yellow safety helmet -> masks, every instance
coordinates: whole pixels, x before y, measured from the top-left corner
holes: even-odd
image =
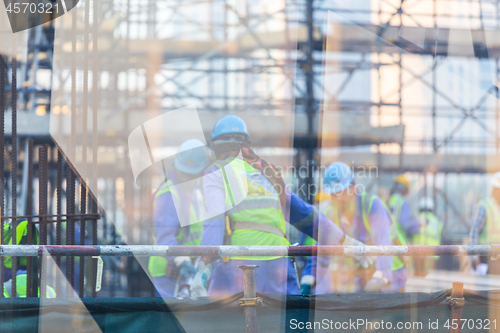
[[[408,180],[403,174],[399,175],[395,178],[394,183],[400,183],[404,185],[409,192],[410,188],[410,184]]]

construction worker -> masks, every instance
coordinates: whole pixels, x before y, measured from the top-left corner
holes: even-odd
[[[321,256],[317,257],[308,257],[303,270],[300,283],[302,295],[317,294],[326,294],[335,292],[334,284],[331,278],[330,265],[333,259],[335,265],[345,264],[345,258],[336,257],[334,258],[326,256]],[[330,194],[323,191],[320,191],[315,199],[320,211],[329,219],[335,223],[343,232],[347,234],[349,230],[349,223],[345,217],[340,215],[336,209],[331,205],[330,198]],[[318,243],[311,237],[301,233],[300,243],[307,246],[312,246]]]
[[[470,245],[483,245],[500,244],[500,213],[499,209],[500,197],[500,171],[494,174],[490,184],[492,188],[490,196],[479,201],[473,210],[472,219],[469,241]],[[471,258],[471,265],[473,270],[479,269],[478,268],[481,263],[486,269],[489,274],[500,274],[500,260],[493,260],[489,261],[487,257],[475,256]]]
[[[17,297],[23,298],[27,297],[27,270],[18,270],[16,276],[16,293]],[[12,289],[12,279],[11,279],[4,283],[4,297],[9,298],[11,297]],[[46,298],[55,298],[56,294],[55,290],[51,286],[46,286]],[[40,295],[40,290],[38,290],[38,298]]]
[[[338,214],[345,216],[350,223],[349,235],[358,240],[370,245],[389,245],[398,244],[405,245],[395,222],[392,218],[390,211],[383,201],[377,195],[370,195],[360,186],[356,186],[353,173],[350,167],[342,162],[334,162],[325,169],[324,176],[324,191],[331,194],[331,204]],[[400,257],[381,256],[376,258],[374,272],[365,270],[355,278],[355,291],[399,291],[405,288],[407,276],[407,268]]]
[[[441,244],[441,234],[443,227],[443,225],[434,213],[434,202],[431,197],[425,196],[420,199],[419,206],[419,217],[420,229],[419,233],[413,236],[413,245],[427,245],[436,246]],[[418,276],[425,276],[429,270],[434,269],[438,256],[433,257],[414,257],[415,269],[415,274]]]
[[[237,116],[227,115],[217,121],[211,134],[211,146],[217,159],[205,172],[203,184],[207,215],[212,217],[205,222],[202,240],[202,245],[247,245],[286,246],[290,245],[286,235],[286,223],[289,222],[302,232],[321,240],[321,244],[361,244],[346,235],[322,213],[317,213],[314,206],[306,203],[287,188],[275,167],[255,154],[250,147],[250,137],[245,122]],[[199,289],[206,288],[209,279],[208,295],[232,294],[243,290],[243,272],[237,265],[259,265],[255,272],[256,291],[277,294],[299,294],[297,279],[291,259],[287,257],[260,257],[243,255],[223,258],[202,257],[194,283]],[[370,258],[358,257],[361,263],[366,266],[370,263]],[[322,233],[317,233],[318,227],[321,227]]]
[[[28,220],[24,220],[18,222],[16,229],[16,245],[27,245],[28,227]],[[5,269],[4,274],[4,281],[10,280],[12,276],[12,257],[8,256],[4,258],[4,265]],[[7,222],[4,226],[3,236],[4,234],[4,240],[3,244],[12,245],[12,224]],[[26,257],[17,257],[17,269],[26,269],[27,259]],[[32,245],[38,245],[38,230],[33,224],[33,236]]]
[[[155,230],[158,245],[200,245],[203,225],[200,221],[200,209],[204,207],[199,179],[210,161],[208,148],[200,141],[196,139],[184,141],[180,146],[179,152],[174,158],[174,169],[155,193],[153,202]],[[189,283],[196,272],[192,257],[163,257],[155,256],[150,258],[148,267],[158,294],[162,297],[190,296]]]
[[[394,180],[391,190],[391,194],[389,198],[388,205],[391,210],[393,216],[403,230],[407,240],[410,239],[419,232],[419,221],[413,217],[410,203],[406,198],[410,190],[410,184],[407,178],[403,175],[398,175]]]

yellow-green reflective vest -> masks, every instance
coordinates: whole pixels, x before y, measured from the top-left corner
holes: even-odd
[[[27,274],[20,274],[16,276],[16,289],[17,297],[23,298],[27,297]],[[49,286],[46,286],[46,298],[54,298],[56,297],[56,293],[54,289]],[[9,288],[4,288],[4,297],[8,298],[12,297],[11,296],[8,289],[11,289]],[[38,289],[38,297],[40,296],[40,292]]]
[[[25,220],[17,224],[16,243],[16,245],[19,245],[23,237],[23,236],[27,236],[28,232],[28,221]],[[4,225],[4,240],[3,244],[8,245],[12,245],[12,226],[9,222]],[[8,256],[4,260],[5,267],[11,269],[12,265],[12,257]],[[37,229],[35,226],[33,236],[33,243],[34,245],[38,244],[38,234]],[[27,257],[19,257],[19,264],[25,266],[27,262]]]
[[[419,214],[420,219],[425,219],[428,223],[425,225],[420,227],[419,233],[413,237],[413,243],[416,245],[430,245],[435,246],[440,245],[441,241],[441,234],[443,226],[438,219],[434,213],[430,212],[423,212]]]
[[[485,245],[496,244],[500,244],[500,212],[499,207],[495,200],[492,197],[481,200],[478,204],[483,206],[486,212],[486,223],[483,230],[480,234],[478,240],[480,244]]]
[[[361,199],[362,201],[362,216],[365,227],[371,236],[371,228],[369,223],[368,216],[371,210],[374,200],[378,198],[384,206],[392,221],[391,230],[390,229],[392,242],[395,245],[406,245],[406,239],[403,231],[398,222],[393,216],[390,210],[380,198],[376,195],[370,195],[369,199],[366,192],[364,192]],[[391,269],[394,271],[399,269],[405,266],[404,260],[400,257],[394,257]],[[369,203],[367,205],[368,198]]]
[[[213,162],[222,172],[225,188],[225,209],[232,231],[230,245],[252,245],[285,246],[291,245],[286,237],[286,224],[282,209],[279,195],[269,180],[258,170],[245,161],[233,158],[229,158],[226,165],[221,161]],[[247,260],[270,260],[280,258],[279,256],[269,257],[235,256],[228,259]],[[243,198],[239,204],[237,198]]]
[[[199,221],[197,212],[194,205],[190,201],[189,206],[189,211],[188,222],[182,224],[186,227],[179,227],[179,231],[176,237],[179,245],[201,245],[201,240],[203,229],[203,223]],[[158,277],[165,276],[168,268],[168,261],[165,257],[153,256],[149,258],[148,269],[152,277]],[[170,187],[173,183],[168,180],[162,184],[154,196],[153,207],[155,207],[157,199],[162,195],[170,192],[174,198],[179,201],[179,195],[175,189],[175,187]],[[184,215],[178,218],[185,218]],[[171,214],[177,214],[175,211]]]

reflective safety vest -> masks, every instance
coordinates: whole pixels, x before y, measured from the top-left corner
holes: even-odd
[[[230,245],[252,245],[285,246],[291,245],[286,237],[286,224],[281,205],[279,194],[268,179],[258,170],[245,161],[229,157],[226,161],[217,161],[213,163],[221,170],[225,188],[225,212],[229,225],[226,231],[230,236]],[[279,256],[269,257],[235,256],[228,259],[249,260],[270,260],[280,258]]]
[[[480,201],[478,204],[483,206],[486,212],[486,223],[483,230],[480,234],[478,240],[480,244],[485,245],[496,244],[500,244],[500,212],[499,207],[494,198],[489,197]]]
[[[405,199],[402,195],[398,193],[394,193],[389,199],[388,205],[389,205],[390,210],[391,214],[391,218],[396,221],[401,234],[400,236],[404,238],[405,245],[407,242],[407,238],[406,233],[402,228],[400,224],[400,217],[402,209],[402,207],[405,201]]]
[[[415,245],[429,245],[436,246],[441,244],[441,233],[443,228],[443,224],[439,221],[435,214],[431,212],[423,212],[418,216],[422,219],[424,219],[427,221],[426,225],[420,227],[420,232],[412,238]]]
[[[189,206],[189,217],[179,216],[180,219],[187,218],[190,220],[182,224],[187,226],[179,227],[178,233],[175,237],[179,245],[201,245],[201,241],[203,229],[203,223],[199,221],[198,215],[194,205],[190,201]],[[167,275],[168,261],[165,257],[157,256],[153,256],[149,258],[148,269],[152,277],[159,277]],[[153,207],[155,207],[157,199],[162,195],[167,193],[171,193],[174,199],[179,202],[179,195],[175,189],[175,187],[171,187],[172,183],[169,179],[166,182],[162,184],[154,196]],[[175,211],[170,214],[177,214],[177,212]]]
[[[16,246],[22,243],[27,244],[23,237],[27,237],[28,233],[28,221],[25,220],[17,224],[16,232]],[[8,245],[12,245],[12,226],[10,223],[6,223],[3,230],[4,240],[3,244]],[[4,264],[6,268],[11,269],[12,265],[12,257],[8,256],[4,258]],[[38,245],[38,229],[34,226],[33,239],[33,245]],[[27,262],[27,257],[19,257],[19,265],[26,266]]]
[[[380,198],[376,195],[368,196],[366,192],[364,192],[361,199],[362,201],[362,214],[363,222],[371,238],[371,227],[369,223],[368,216],[371,210],[374,200],[378,198],[385,208],[390,217],[392,221],[391,228],[391,237],[393,245],[406,245],[406,239],[403,231],[398,222],[392,215],[390,210]],[[394,257],[391,269],[394,271],[406,266],[406,265],[402,257]]]
[[[17,297],[23,298],[27,297],[27,274],[18,274],[16,277],[16,291]],[[54,298],[56,297],[56,293],[54,289],[49,286],[46,286],[46,298]],[[10,292],[11,287],[7,287],[4,283],[4,297],[9,298],[11,297]],[[38,290],[38,298],[40,295],[40,290]]]

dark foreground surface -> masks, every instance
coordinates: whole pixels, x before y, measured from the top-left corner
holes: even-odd
[[[0,299],[0,332],[165,332],[245,332],[245,319],[237,300],[242,297],[242,293],[223,297],[215,297],[194,299],[131,298],[65,299]],[[265,304],[258,308],[258,322],[259,332],[313,332],[310,328],[315,328],[315,332],[450,332],[451,311],[445,298],[450,295],[450,290],[428,294],[414,293],[380,294],[334,294],[311,297],[270,295],[260,294]],[[459,324],[462,328],[462,332],[500,332],[500,291],[466,291],[462,320]]]

